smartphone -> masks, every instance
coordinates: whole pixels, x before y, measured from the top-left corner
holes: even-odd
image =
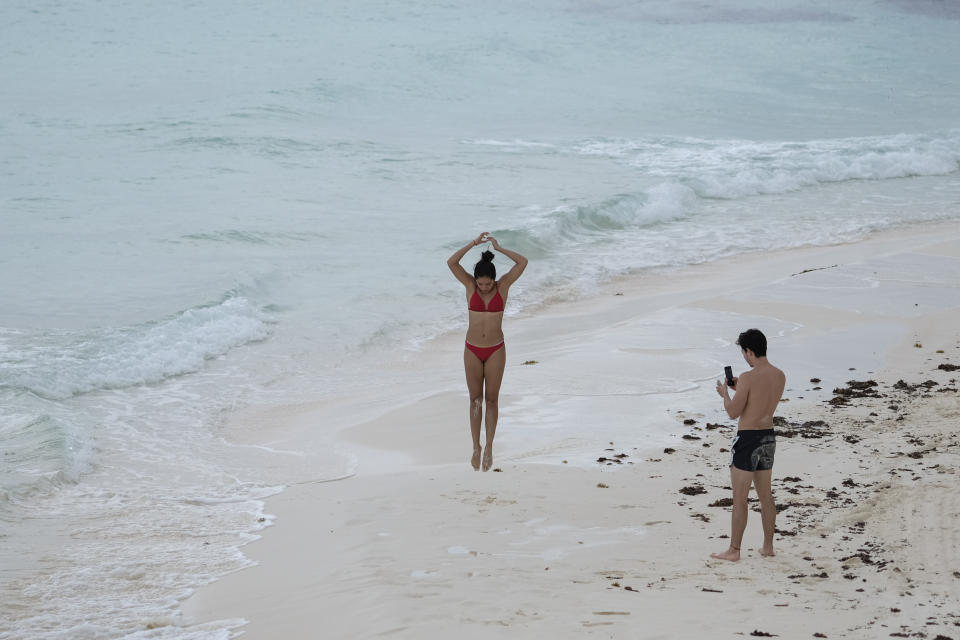
[[[727,386],[731,388],[735,388],[735,383],[731,366],[725,366],[724,370]]]

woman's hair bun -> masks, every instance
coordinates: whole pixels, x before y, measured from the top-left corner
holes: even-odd
[[[481,260],[484,262],[493,262],[495,255],[492,251],[486,250],[481,255]]]

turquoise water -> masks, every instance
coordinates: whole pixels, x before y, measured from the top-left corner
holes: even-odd
[[[116,2],[8,2],[0,10],[0,200],[2,204],[0,348],[0,519],[3,523],[2,597],[14,614],[0,625],[0,638],[131,637],[153,620],[165,623],[148,637],[223,637],[228,625],[191,629],[176,617],[176,598],[246,562],[236,548],[263,526],[260,500],[278,487],[244,472],[217,429],[238,408],[345,392],[360,384],[389,384],[396,372],[369,369],[365,363],[429,348],[431,338],[463,327],[462,296],[442,261],[482,230],[533,260],[511,297],[511,313],[586,294],[607,278],[756,251],[857,240],[879,230],[960,217],[959,11],[939,2],[721,3],[610,2],[366,3],[172,3],[137,6]],[[315,465],[318,479],[350,473],[350,456],[332,456]]]

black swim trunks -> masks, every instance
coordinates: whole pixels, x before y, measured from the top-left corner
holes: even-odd
[[[731,465],[739,469],[750,472],[764,470],[772,470],[776,446],[775,434],[773,429],[764,429],[762,430],[742,430],[738,431],[732,442],[731,451]]]

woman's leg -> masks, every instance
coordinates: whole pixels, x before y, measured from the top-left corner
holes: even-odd
[[[492,446],[496,430],[498,418],[498,398],[505,367],[505,345],[490,356],[484,364],[483,372],[484,382],[484,397],[486,408],[485,420],[486,444],[483,453],[482,470],[487,471],[493,466]]]
[[[484,365],[477,356],[465,347],[464,352],[464,363],[470,403],[469,410],[469,419],[473,444],[473,452],[471,463],[475,470],[479,470],[481,459],[480,435],[482,418],[482,404],[484,369]]]

